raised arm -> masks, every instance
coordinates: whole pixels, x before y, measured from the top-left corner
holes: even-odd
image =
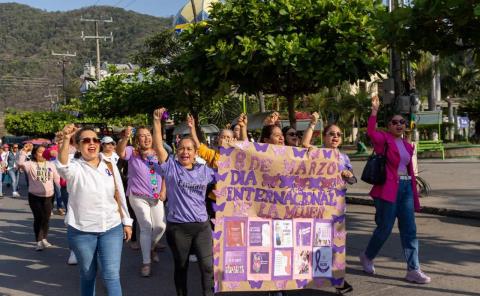
[[[246,114],[242,113],[239,118],[238,122],[238,126],[239,124],[241,130],[240,133],[240,140],[243,141],[248,141],[248,130],[247,132],[248,124],[248,119]]]
[[[159,108],[154,111],[153,116],[153,147],[156,153],[160,163],[161,163],[165,162],[168,158],[168,153],[163,146],[162,128],[161,123],[162,117],[164,113],[167,110],[164,108]]]
[[[58,161],[63,165],[67,165],[69,160],[69,153],[70,139],[74,136],[78,129],[73,125],[75,124],[67,124],[63,129],[63,130],[57,133],[57,142],[61,144],[60,145],[58,157]]]
[[[305,131],[302,138],[302,147],[309,148],[311,145],[311,141],[314,131],[314,129],[319,119],[319,115],[317,112],[313,112],[311,116],[311,120],[309,126]]]
[[[122,132],[122,136],[116,148],[116,151],[119,156],[121,159],[125,159],[126,155],[126,149],[128,142],[128,141],[132,134],[132,128],[133,127],[129,126],[124,130]]]
[[[368,120],[367,127],[367,133],[369,137],[373,143],[381,143],[386,140],[385,139],[383,135],[379,132],[376,130],[377,116],[378,111],[380,106],[380,102],[378,96],[373,96],[371,102],[371,114]]]
[[[187,117],[187,126],[188,126],[190,130],[190,134],[196,146],[196,147],[200,147],[201,144],[198,138],[198,136],[196,132],[195,121],[194,117],[190,114],[188,114]]]
[[[25,170],[25,163],[27,156],[28,153],[32,151],[33,147],[34,146],[30,143],[27,143],[22,149],[19,154],[17,160],[17,166],[20,168]]]

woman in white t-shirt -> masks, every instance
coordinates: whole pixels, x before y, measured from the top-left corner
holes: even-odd
[[[120,268],[123,239],[130,240],[132,220],[128,212],[122,183],[117,166],[104,159],[99,152],[100,142],[95,131],[86,128],[78,130],[73,124],[68,124],[57,136],[61,143],[57,166],[59,173],[68,183],[69,200],[66,221],[68,226],[67,235],[69,243],[77,258],[80,269],[82,296],[95,294],[95,281],[98,261],[101,266],[102,275],[108,296],[118,296],[122,295],[120,280]],[[69,143],[72,136],[76,137],[74,143],[82,156],[78,159],[69,160]]]

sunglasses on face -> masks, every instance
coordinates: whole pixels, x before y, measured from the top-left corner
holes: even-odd
[[[328,135],[332,137],[338,136],[336,137],[342,137],[343,133],[339,132],[329,132]]]
[[[407,122],[403,119],[399,120],[391,120],[391,124],[393,125],[397,125],[399,124],[403,125]]]
[[[100,143],[100,139],[96,138],[92,138],[86,137],[87,138],[83,138],[79,141],[83,144],[92,144],[90,143],[98,144]]]

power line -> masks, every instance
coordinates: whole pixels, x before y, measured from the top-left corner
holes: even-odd
[[[128,3],[127,5],[123,7],[125,9],[137,1],[135,0],[133,0],[129,2]]]
[[[76,57],[76,51],[74,54],[70,54],[67,50],[67,53],[55,53],[52,49],[52,56],[60,56],[62,57],[61,61],[62,67],[62,87],[64,96],[63,99],[65,105],[66,103],[67,96],[66,91],[66,77],[65,73],[66,63],[68,62],[66,58],[69,57]],[[57,97],[57,102],[58,100],[58,95]]]
[[[112,6],[117,7],[119,7],[117,6],[125,0],[120,0]]]

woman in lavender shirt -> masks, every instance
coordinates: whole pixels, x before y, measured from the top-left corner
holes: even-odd
[[[142,253],[143,263],[140,271],[142,276],[147,277],[151,276],[151,261],[158,262],[159,260],[158,254],[154,250],[155,245],[159,242],[165,231],[166,226],[165,221],[164,206],[163,202],[164,196],[162,189],[162,177],[157,173],[158,165],[158,161],[156,153],[152,148],[152,136],[149,129],[143,127],[137,128],[134,138],[134,143],[135,147],[127,146],[128,141],[132,134],[132,128],[129,127],[123,132],[122,137],[117,146],[117,153],[120,157],[128,162],[128,184],[126,194],[135,213],[135,215],[140,226],[140,244]]]
[[[176,153],[177,159],[169,155],[163,146],[161,120],[165,109],[161,108],[154,111],[154,147],[158,156],[160,164],[159,170],[165,180],[168,200],[167,231],[167,241],[173,253],[175,269],[174,278],[177,296],[187,296],[187,277],[190,249],[197,256],[200,268],[202,281],[202,296],[213,296],[213,256],[212,235],[207,213],[205,199],[207,186],[214,181],[214,173],[212,169],[194,162],[197,154],[197,148],[192,138],[184,138],[179,141]]]

